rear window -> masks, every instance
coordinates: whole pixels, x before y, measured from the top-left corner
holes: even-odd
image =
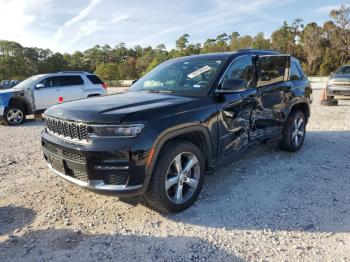
[[[69,76],[60,76],[59,78],[60,86],[70,86],[79,85],[83,85],[84,83],[83,79],[79,76],[78,75],[74,76],[73,75]]]
[[[103,84],[103,82],[100,78],[95,75],[87,75],[87,78],[94,84]]]

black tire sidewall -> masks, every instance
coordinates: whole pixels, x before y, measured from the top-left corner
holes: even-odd
[[[199,148],[190,142],[184,141],[185,142],[180,141],[178,142],[173,142],[167,145],[167,147],[161,152],[162,156],[157,163],[152,179],[158,179],[162,180],[157,182],[158,186],[159,198],[165,210],[169,212],[178,212],[182,211],[186,209],[194,203],[201,191],[203,185],[205,173],[205,160],[203,154]],[[195,154],[198,160],[200,167],[200,175],[197,188],[195,192],[190,199],[186,202],[182,204],[175,204],[169,200],[165,187],[166,175],[168,169],[171,163],[175,157],[179,154],[185,152],[189,152]]]
[[[14,126],[19,125],[25,122],[26,118],[26,115],[23,109],[19,107],[11,106],[10,106],[5,109],[3,118],[5,123],[8,125]],[[16,123],[12,123],[7,119],[7,115],[10,110],[12,110],[13,109],[20,110],[22,112],[23,116],[23,118],[21,122]]]
[[[334,99],[330,100],[321,100],[321,105],[326,106],[337,106],[338,104],[338,100]]]

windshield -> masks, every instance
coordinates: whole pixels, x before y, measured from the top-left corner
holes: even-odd
[[[184,59],[182,60],[172,60],[162,63],[131,86],[130,91],[144,92],[165,93],[180,95],[199,96],[206,95],[223,61],[216,59],[202,59],[204,60],[196,59]]]
[[[341,67],[336,70],[336,74],[350,74],[350,66],[345,66]]]
[[[13,89],[17,89],[24,90],[28,88],[28,87],[32,87],[40,77],[41,76],[33,76],[29,78],[28,78],[25,80],[21,82],[15,86],[14,85]]]

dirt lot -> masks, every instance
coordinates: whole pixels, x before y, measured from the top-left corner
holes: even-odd
[[[141,205],[131,207],[120,202],[114,196],[102,196],[75,187],[55,176],[47,169],[40,150],[40,132],[43,126],[40,122],[29,121],[22,127],[0,127],[0,261],[95,261],[99,260],[130,261],[190,261],[350,261],[350,100],[341,101],[338,107],[320,107],[319,102],[320,91],[315,91],[311,117],[304,147],[296,154],[282,152],[273,145],[265,145],[251,151],[235,161],[230,166],[207,177],[201,196],[194,206],[183,213],[172,215],[162,215]]]

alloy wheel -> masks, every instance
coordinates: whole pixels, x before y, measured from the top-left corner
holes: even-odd
[[[302,117],[299,116],[295,118],[294,121],[292,128],[292,138],[293,144],[297,147],[301,144],[305,134],[305,126],[304,121]]]
[[[170,201],[176,204],[182,204],[186,202],[193,196],[197,189],[200,177],[200,167],[199,162],[197,158],[193,153],[188,152],[184,152],[177,155],[173,160],[168,168],[165,183],[165,187],[167,196]]]
[[[18,109],[10,109],[7,113],[7,117],[6,115],[8,122],[10,122],[12,124],[19,124],[23,121],[24,117],[22,110]]]

